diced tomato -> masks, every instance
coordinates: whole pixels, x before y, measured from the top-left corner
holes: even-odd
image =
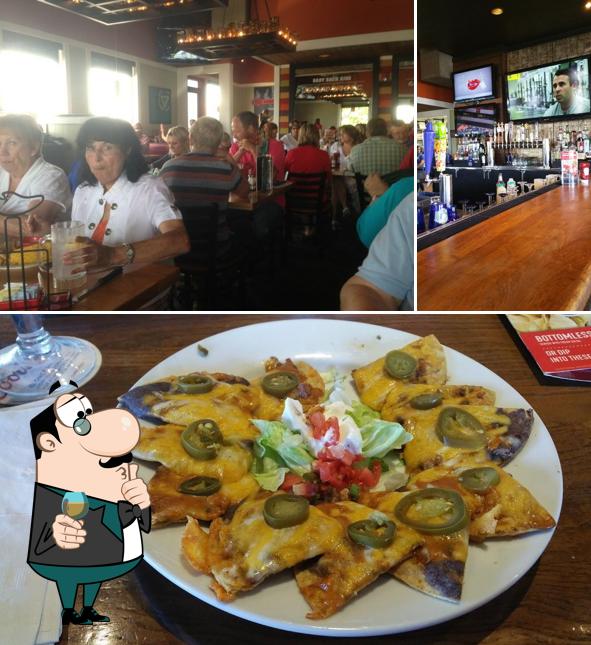
[[[280,489],[288,492],[291,491],[292,487],[305,481],[298,475],[290,472],[285,474],[284,480],[280,488]]]
[[[309,421],[312,426],[312,431],[314,439],[321,439],[324,435],[325,418],[323,413],[320,411],[314,411],[309,417]]]
[[[327,420],[322,411],[318,410],[309,415],[308,419],[312,427],[312,431],[313,437],[317,440],[322,439],[331,429],[333,436],[327,445],[332,445],[338,443],[340,436],[340,431],[337,417],[331,417]]]
[[[353,453],[349,451],[345,450],[343,455],[341,458],[341,460],[345,465],[350,466],[356,461],[362,457]]]
[[[355,469],[355,482],[367,488],[373,488],[379,481],[381,474],[381,465],[379,461],[376,460],[372,463],[370,468],[365,468],[358,470]]]

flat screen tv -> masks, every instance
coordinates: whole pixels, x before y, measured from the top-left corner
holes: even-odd
[[[454,99],[455,102],[465,102],[478,101],[495,98],[494,81],[494,70],[492,64],[487,66],[459,72],[453,73]]]
[[[468,106],[455,109],[455,117],[456,135],[461,136],[465,135],[472,136],[476,136],[492,134],[495,126],[499,120],[498,115],[498,106],[494,104],[486,104],[488,105]]]
[[[579,57],[551,64],[509,73],[506,78],[507,84],[507,107],[509,120],[516,121],[567,117],[590,114],[589,57]]]

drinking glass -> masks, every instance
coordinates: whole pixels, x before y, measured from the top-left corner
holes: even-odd
[[[89,502],[88,498],[84,492],[68,492],[63,496],[61,508],[63,513],[76,520],[84,518],[87,514],[89,509]]]
[[[77,281],[86,277],[86,271],[83,265],[66,265],[63,261],[63,257],[65,253],[75,250],[82,245],[76,241],[76,237],[85,237],[85,226],[83,222],[77,221],[65,221],[52,224],[51,229],[52,253],[52,263],[54,279],[57,284],[62,283],[68,283],[74,279]],[[67,284],[63,285],[67,288]]]
[[[486,194],[488,201],[488,206],[492,206],[494,203],[496,195],[496,193],[486,193]]]
[[[101,352],[90,342],[75,337],[63,336],[55,337],[45,330],[42,323],[42,316],[31,314],[17,314],[10,316],[17,332],[16,343],[0,350],[0,405],[15,405],[46,398],[49,394],[49,388],[58,381],[66,386],[72,380],[80,386],[89,381],[97,372],[101,363]]]

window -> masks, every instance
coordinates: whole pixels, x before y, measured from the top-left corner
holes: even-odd
[[[0,111],[7,113],[28,113],[35,117],[41,125],[48,123],[55,115],[68,113],[68,100],[66,80],[66,71],[63,48],[61,44],[9,31],[3,31],[0,53]]]
[[[199,84],[198,80],[192,79],[187,79],[187,102],[188,124],[192,120],[196,120],[199,116],[199,110],[198,106],[199,102]]]
[[[219,120],[220,118],[220,108],[221,94],[219,85],[208,81],[206,89],[206,116],[212,117]]]
[[[131,123],[138,122],[138,89],[135,63],[98,53],[92,52],[88,81],[89,95],[89,111],[96,116],[105,116],[123,119]]]

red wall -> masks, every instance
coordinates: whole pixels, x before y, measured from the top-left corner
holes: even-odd
[[[233,77],[234,83],[240,84],[263,83],[273,83],[274,79],[274,69],[273,65],[267,64],[257,60],[246,58],[242,64],[239,58],[232,61],[234,65],[233,70]]]
[[[279,16],[281,25],[298,34],[299,40],[308,40],[366,33],[400,30],[413,28],[413,0],[317,0],[313,3],[308,0],[267,0],[271,16]],[[251,0],[251,17],[256,18],[257,8],[260,19],[267,19],[267,15],[265,0]]]
[[[118,52],[152,60],[156,60],[155,30],[158,20],[144,21],[116,26],[106,26],[66,11],[40,3],[36,0],[0,0],[0,20],[9,22],[52,34],[99,46]]]

